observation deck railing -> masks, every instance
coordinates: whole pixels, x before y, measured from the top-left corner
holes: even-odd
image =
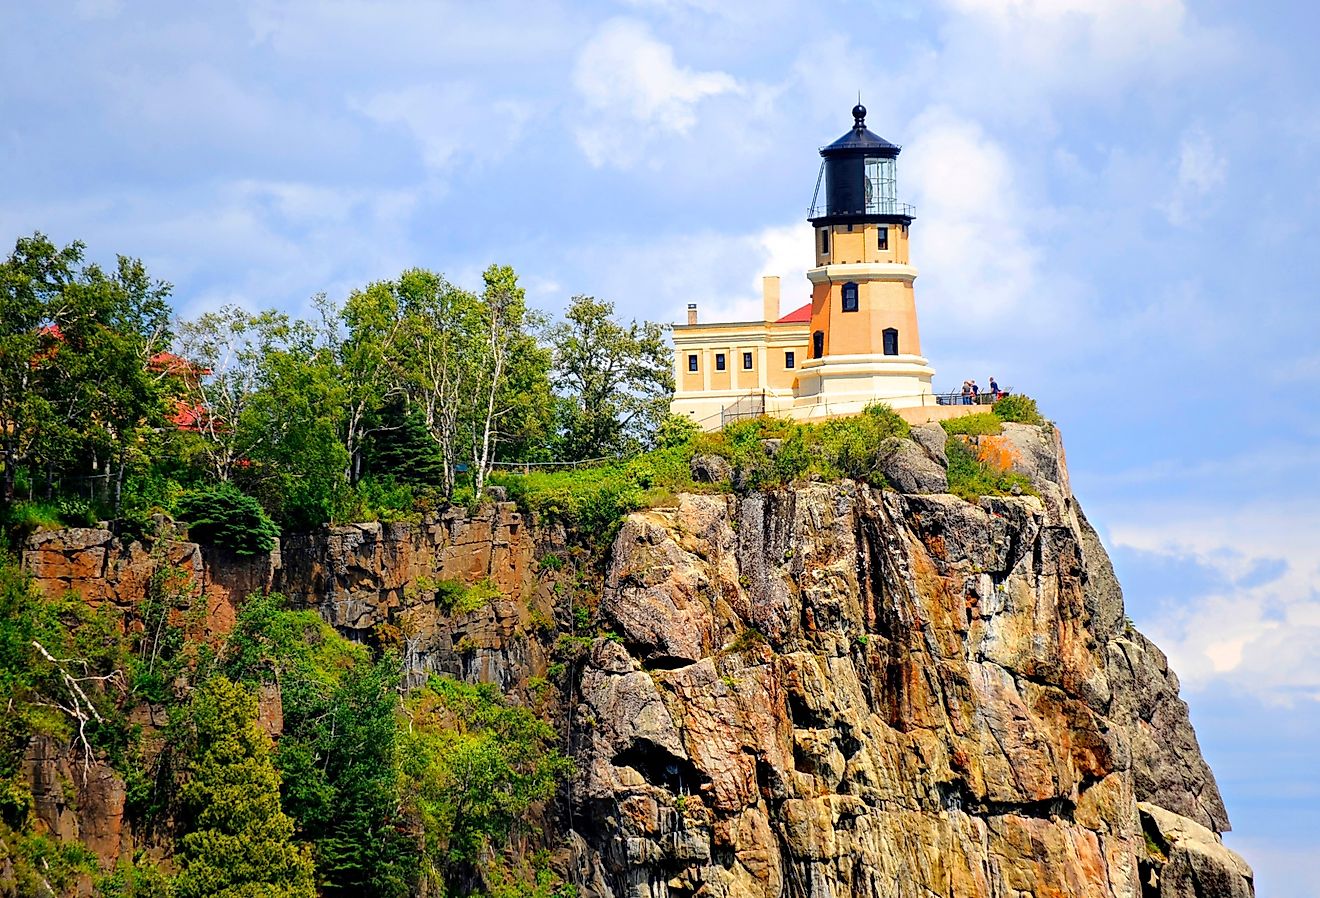
[[[866,209],[830,209],[827,203],[814,203],[808,208],[808,219],[839,215],[895,215],[915,218],[915,205],[896,201],[882,201],[867,204]]]

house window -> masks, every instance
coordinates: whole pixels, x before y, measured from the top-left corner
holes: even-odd
[[[793,369],[795,366],[795,353],[792,351],[785,351],[785,369]]]
[[[883,353],[886,355],[899,355],[898,340],[898,331],[894,328],[887,328],[882,332],[883,344]]]
[[[858,312],[858,284],[850,282],[843,285],[842,290],[842,312]]]
[[[852,233],[853,229],[853,224],[850,223],[846,225],[846,229],[848,233]]]
[[[828,255],[830,250],[829,245],[829,232],[828,228],[822,228],[820,231],[820,251],[822,255]]]
[[[726,368],[726,358],[724,353],[717,353],[715,356],[715,366],[717,371],[724,371]]]
[[[878,249],[882,251],[888,251],[888,227],[878,227]]]
[[[812,337],[812,346],[813,358],[818,359],[823,356],[824,342],[824,331],[815,331]]]
[[[751,370],[753,367],[753,354],[750,352],[743,352],[742,356],[743,364],[742,366],[744,370]]]
[[[698,355],[694,354],[688,354],[688,372],[698,372]]]

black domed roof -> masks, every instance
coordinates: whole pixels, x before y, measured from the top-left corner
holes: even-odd
[[[859,104],[853,109],[854,127],[840,138],[820,150],[822,156],[846,152],[891,157],[897,156],[901,148],[880,137],[865,127],[866,108]]]

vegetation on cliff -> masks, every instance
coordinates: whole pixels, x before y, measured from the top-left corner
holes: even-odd
[[[436,677],[416,689],[403,689],[398,658],[347,642],[313,612],[286,610],[280,596],[255,594],[245,602],[233,630],[223,637],[208,632],[193,585],[169,576],[156,577],[147,599],[126,613],[108,603],[95,610],[76,597],[46,597],[7,556],[0,563],[0,682],[9,703],[0,724],[0,860],[13,868],[13,881],[34,894],[63,890],[79,877],[90,877],[102,896],[261,894],[272,896],[470,894],[484,889],[549,894],[560,887],[541,859],[509,847],[527,832],[526,810],[550,798],[569,769],[550,727],[525,708],[508,705],[496,691]],[[125,823],[164,865],[138,857],[109,872],[99,870],[92,853],[37,833],[24,759],[36,738],[67,746],[76,769],[65,787],[72,796],[105,764],[123,779],[127,792]],[[163,729],[139,721],[167,718]]]
[[[446,502],[479,500],[496,464],[624,456],[648,448],[672,389],[670,354],[660,324],[616,321],[612,304],[581,296],[573,298],[562,322],[552,323],[528,308],[515,272],[505,265],[487,268],[480,292],[462,289],[435,272],[413,269],[353,291],[341,303],[317,296],[312,320],[230,306],[189,320],[171,320],[169,284],[151,278],[142,263],[122,256],[111,273],[87,261],[80,242],[61,248],[39,233],[20,240],[0,266],[0,516],[14,529],[115,519],[131,533],[148,530],[152,513],[189,511],[188,493],[210,496],[219,484],[255,497],[279,526],[299,529],[331,521],[407,517]]]

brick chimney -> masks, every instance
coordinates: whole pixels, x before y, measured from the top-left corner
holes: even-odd
[[[687,324],[694,325],[698,323],[697,304],[695,303],[689,303],[687,306]]]
[[[767,322],[773,322],[778,320],[780,316],[780,278],[776,276],[764,276],[763,281],[763,320]]]

